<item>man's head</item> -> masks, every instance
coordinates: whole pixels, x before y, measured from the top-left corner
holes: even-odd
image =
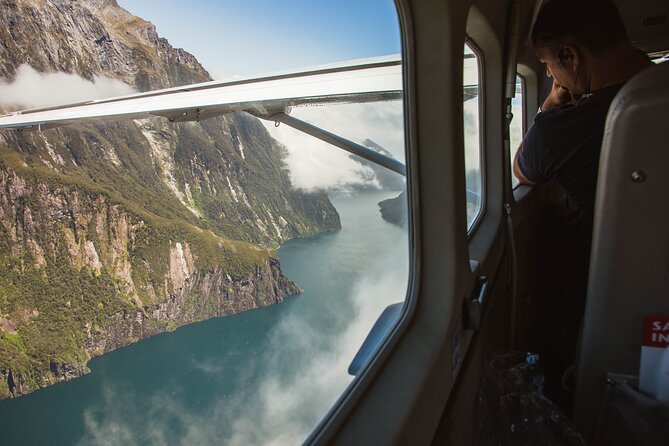
[[[624,25],[615,4],[610,0],[549,0],[542,6],[532,29],[532,39],[537,55],[541,61],[547,65],[548,72],[556,81],[576,94],[590,93],[587,83],[588,66],[593,60],[605,54],[615,47],[628,41]]]

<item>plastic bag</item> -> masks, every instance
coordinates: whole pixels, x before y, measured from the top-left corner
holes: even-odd
[[[539,356],[532,353],[520,352],[497,354],[487,361],[477,396],[475,411],[476,417],[474,439],[476,445],[485,446],[501,445],[518,446],[566,445],[573,446],[584,446],[585,442],[558,406],[543,396],[543,387],[544,377],[539,364]]]

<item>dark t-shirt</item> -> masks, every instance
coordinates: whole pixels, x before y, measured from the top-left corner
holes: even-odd
[[[524,176],[534,183],[540,184],[553,180],[559,183],[579,208],[585,220],[592,219],[600,153],[608,107],[623,84],[604,88],[581,100],[575,105],[567,104],[538,114],[523,140],[521,153],[518,158],[518,164]]]

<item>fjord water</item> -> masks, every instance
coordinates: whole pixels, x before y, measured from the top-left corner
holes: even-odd
[[[84,377],[37,391],[20,398],[0,402],[0,444],[7,445],[142,444],[295,444],[301,442],[351,381],[345,369],[377,317],[386,306],[404,299],[408,275],[407,232],[381,219],[376,202],[398,195],[390,192],[373,192],[332,198],[343,222],[341,231],[288,241],[280,248],[279,255],[284,273],[305,289],[303,294],[289,297],[281,304],[181,327],[172,333],[161,334],[91,360],[89,366],[92,372]]]

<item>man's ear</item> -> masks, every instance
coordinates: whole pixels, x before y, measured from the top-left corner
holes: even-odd
[[[580,50],[577,46],[569,44],[565,44],[562,48],[558,54],[558,63],[562,66],[573,71],[573,72],[577,72],[582,62],[581,54]]]

